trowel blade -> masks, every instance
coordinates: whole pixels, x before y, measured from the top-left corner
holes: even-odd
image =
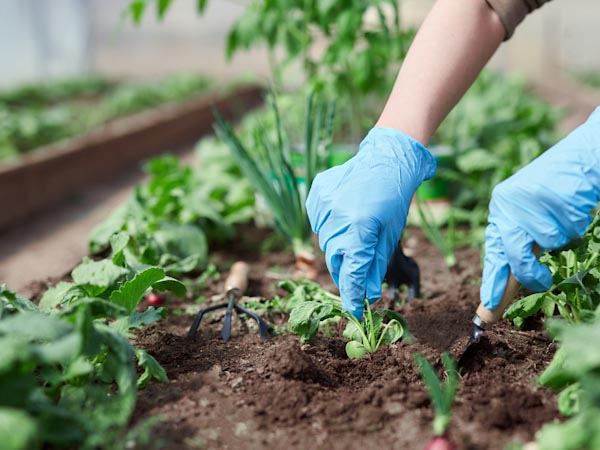
[[[462,368],[464,364],[468,359],[476,345],[480,340],[484,333],[484,329],[475,324],[472,330],[471,335],[457,363],[457,368]]]

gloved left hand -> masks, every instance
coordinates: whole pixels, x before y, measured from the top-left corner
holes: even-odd
[[[330,169],[320,174],[315,178],[306,202],[307,212],[314,232],[318,234],[320,246],[326,253],[326,263],[334,281],[339,288],[344,309],[351,312],[360,320],[363,314],[365,294],[371,303],[381,297],[383,280],[389,260],[404,227],[409,206],[415,190],[424,180],[433,177],[436,167],[435,160],[426,148],[413,138],[398,130],[386,128],[373,128],[360,145],[359,152],[345,164]]]
[[[600,106],[586,122],[557,144],[528,165],[494,188],[490,205],[489,224],[486,230],[485,257],[480,297],[484,307],[491,310],[497,307],[504,291],[510,270],[519,283],[533,291],[542,291],[550,288],[552,280],[549,269],[538,262],[532,251],[532,245],[535,241],[542,249],[554,249],[567,244],[570,240],[583,234],[592,220],[591,210],[597,206],[600,199]]]

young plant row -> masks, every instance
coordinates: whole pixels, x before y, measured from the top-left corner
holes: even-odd
[[[348,340],[345,348],[347,356],[352,359],[362,358],[369,353],[374,353],[384,344],[392,344],[401,340],[410,344],[411,338],[406,321],[399,313],[386,309],[373,310],[365,299],[365,317],[361,322],[352,314],[342,310],[341,298],[324,290],[316,283],[309,281],[299,281],[295,282],[287,280],[279,285],[290,293],[279,302],[291,311],[288,323],[291,331],[300,336],[302,342],[309,342],[322,329],[342,318],[348,320],[342,335]],[[458,372],[454,363],[448,354],[442,354],[445,377],[445,381],[438,377],[434,368],[424,357],[415,353],[415,361],[431,400],[435,412],[434,427],[434,437],[424,449],[429,450],[455,450],[446,433],[451,418],[452,408],[458,385]]]
[[[511,319],[517,327],[522,327],[530,316],[541,313],[546,317],[545,324],[548,332],[560,345],[550,364],[538,378],[537,382],[556,391],[559,412],[570,418],[564,422],[545,425],[536,435],[537,449],[542,450],[575,450],[599,448],[600,444],[600,365],[600,352],[596,344],[600,337],[600,213],[598,211],[584,236],[565,247],[542,255],[540,261],[548,266],[553,276],[553,286],[547,292],[532,294],[514,303],[505,313],[505,318]]]
[[[168,382],[166,373],[154,358],[144,350],[133,347],[128,339],[133,331],[157,322],[167,313],[163,308],[149,307],[142,311],[137,307],[147,290],[171,291],[178,296],[185,295],[185,285],[165,274],[163,268],[130,264],[124,254],[127,238],[123,233],[111,239],[111,257],[100,261],[86,259],[71,272],[72,282],[62,282],[47,290],[38,305],[10,291],[4,284],[0,289],[0,437],[3,449],[12,450],[60,447],[88,449],[103,448],[125,448],[136,444],[136,429],[128,433],[126,429],[135,406],[137,390],[144,387],[151,378]],[[136,374],[136,361],[141,374]]]

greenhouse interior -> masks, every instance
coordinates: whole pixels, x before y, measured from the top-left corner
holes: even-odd
[[[600,441],[600,3],[594,0],[95,0],[1,0],[0,5],[0,56],[0,201],[0,395],[0,447],[5,450],[66,449],[210,449],[599,450]]]

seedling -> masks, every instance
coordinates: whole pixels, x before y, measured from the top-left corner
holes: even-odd
[[[346,312],[342,313],[349,321],[342,335],[350,340],[346,345],[346,352],[349,358],[353,359],[357,359],[362,357],[368,353],[372,353],[378,350],[383,343],[392,344],[398,341],[404,337],[405,340],[410,341],[407,324],[402,316],[394,311],[386,309],[382,309],[377,311],[373,311],[368,303],[365,299],[365,312],[363,322],[359,321],[353,314]],[[387,323],[383,323],[385,318],[389,319]]]
[[[445,370],[446,381],[442,381],[429,361],[419,354],[415,353],[414,358],[419,369],[420,374],[428,392],[435,412],[435,416],[433,424],[434,434],[434,438],[425,446],[425,450],[455,450],[456,448],[448,439],[446,433],[452,414],[452,407],[455,397],[457,389],[459,376],[455,365],[451,357],[446,353],[442,354],[442,359]]]
[[[350,340],[346,345],[346,352],[349,358],[353,359],[360,358],[369,353],[373,353],[385,343],[392,344],[403,338],[410,343],[410,336],[406,322],[402,316],[394,311],[386,309],[373,311],[365,299],[365,312],[363,322],[359,321],[353,314],[343,310],[340,298],[322,289],[315,282],[305,282],[298,284],[288,282],[288,289],[293,291],[289,299],[297,305],[292,309],[288,322],[292,332],[300,335],[302,342],[308,342],[314,337],[322,326],[329,321],[345,317],[348,322],[342,336]],[[385,318],[389,320],[384,323]]]

